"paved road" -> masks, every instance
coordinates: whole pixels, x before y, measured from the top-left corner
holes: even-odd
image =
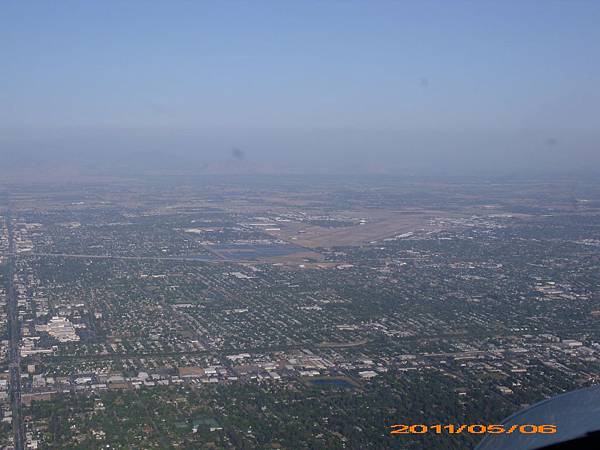
[[[19,349],[20,339],[20,327],[18,315],[17,298],[14,286],[14,277],[16,260],[15,245],[11,217],[9,212],[6,218],[8,230],[9,243],[8,276],[8,286],[7,290],[9,331],[9,348],[10,394],[12,409],[14,441],[14,449],[19,450],[24,450],[24,426],[22,416],[21,390],[20,353]]]
[[[31,256],[53,257],[62,258],[71,258],[94,259],[112,259],[116,260],[165,261],[199,262],[206,263],[246,263],[259,262],[254,260],[226,259],[215,259],[208,257],[182,257],[138,256],[101,255],[95,254],[79,254],[57,253],[22,252],[22,257]]]

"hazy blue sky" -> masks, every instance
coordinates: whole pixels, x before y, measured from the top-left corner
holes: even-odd
[[[62,153],[135,152],[194,153],[196,160],[231,159],[231,147],[242,148],[244,160],[312,168],[317,156],[353,167],[386,168],[473,163],[473,168],[489,165],[538,165],[552,167],[599,164],[598,135],[600,128],[600,1],[586,1],[322,1],[22,1],[0,1],[0,151]]]

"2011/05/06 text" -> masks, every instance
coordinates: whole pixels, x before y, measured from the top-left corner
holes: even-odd
[[[482,424],[460,425],[448,425],[436,424],[432,425],[418,424],[411,425],[401,424],[396,424],[387,427],[391,429],[390,434],[396,435],[401,434],[423,434],[432,432],[436,434],[458,434],[462,433],[477,434],[509,434],[513,433],[532,434],[555,434],[558,426],[549,424],[533,425],[535,424],[517,424],[509,426],[494,424],[490,424],[486,425]]]

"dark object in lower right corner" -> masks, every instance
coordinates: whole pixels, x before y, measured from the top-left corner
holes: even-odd
[[[537,448],[534,450],[587,450],[600,449],[600,431],[596,431],[585,434],[586,435],[574,439]]]

